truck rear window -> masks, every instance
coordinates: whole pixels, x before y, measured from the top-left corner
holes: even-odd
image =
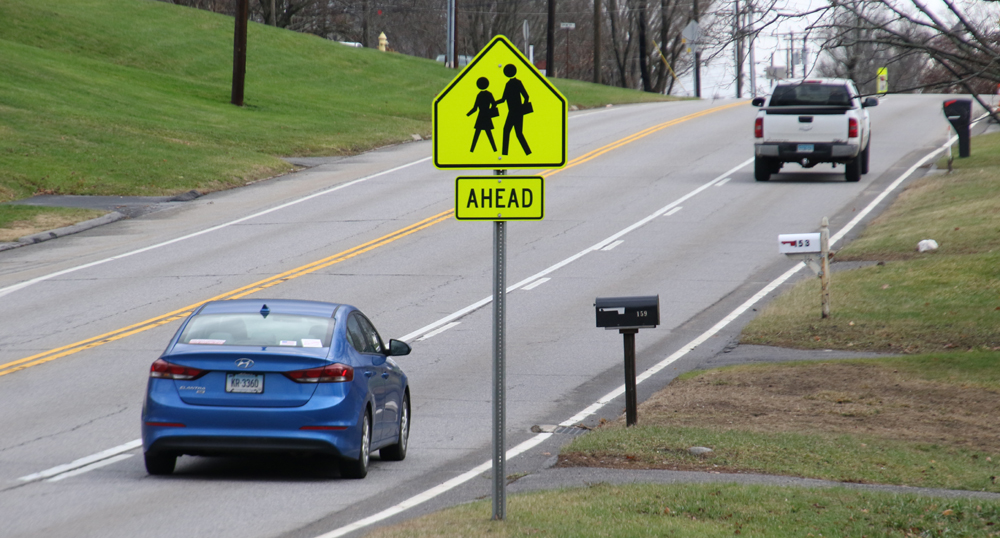
[[[847,88],[842,85],[799,84],[797,85],[786,85],[776,87],[768,106],[820,106],[824,105],[841,106],[851,106],[851,99]]]

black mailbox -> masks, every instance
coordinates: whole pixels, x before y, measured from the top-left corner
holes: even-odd
[[[595,302],[597,327],[602,327],[608,329],[626,329],[655,328],[659,323],[659,296],[616,297],[596,298]]]
[[[970,157],[970,127],[972,111],[972,101],[969,99],[953,99],[943,102],[944,114],[953,127],[959,139],[959,157]]]

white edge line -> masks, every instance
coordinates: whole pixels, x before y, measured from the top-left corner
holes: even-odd
[[[697,347],[722,330],[767,295],[783,284],[805,266],[797,262],[793,267],[767,285],[709,329],[674,353],[636,377],[637,385],[647,380]],[[321,535],[315,538],[337,538],[384,520],[431,499],[479,475],[492,467],[492,461],[480,465],[467,472],[385,510],[351,524]],[[626,386],[621,385],[574,416],[558,425],[568,427],[577,424],[623,394]],[[907,177],[928,160],[945,149],[945,145],[922,159],[886,188],[863,212],[869,212]],[[511,458],[524,452],[548,439],[552,434],[544,433],[533,437],[507,452],[507,457]],[[855,217],[835,237],[842,237],[861,221]],[[738,168],[726,173],[727,175],[750,163],[751,159]]]
[[[492,469],[492,461],[487,461],[466,472],[410,498],[394,506],[353,523],[321,535],[315,538],[337,538],[387,519],[434,498]],[[541,433],[523,442],[506,452],[506,456],[509,460],[540,444],[551,437],[552,433]]]
[[[231,221],[193,233],[114,256],[45,275],[0,289],[0,297],[40,282],[99,265],[156,249],[209,233],[289,207],[384,175],[390,174],[414,165],[429,161],[432,157],[428,157],[343,183],[310,195]]]
[[[623,241],[625,240],[618,240],[600,249],[603,251],[609,251],[620,245],[625,242]]]
[[[715,185],[716,187],[720,187],[728,182],[732,179],[731,177],[727,177]]]
[[[28,482],[40,480],[48,478],[80,468],[102,460],[110,458],[142,446],[142,440],[138,439],[129,442],[77,460],[36,473],[19,478],[18,480],[24,482]]]
[[[119,454],[119,455],[103,460],[91,464],[44,480],[47,482],[54,482],[73,477],[126,459],[131,458],[134,454]]]
[[[678,206],[679,207],[675,207],[663,215],[665,217],[671,216],[683,209],[682,207]],[[717,186],[722,183],[717,183],[716,186]]]

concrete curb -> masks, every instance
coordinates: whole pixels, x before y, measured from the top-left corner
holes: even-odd
[[[106,215],[93,219],[68,226],[23,237],[19,241],[13,242],[4,242],[0,243],[0,251],[2,251],[38,243],[65,236],[74,234],[100,226],[124,219],[125,215],[116,211],[112,211]]]

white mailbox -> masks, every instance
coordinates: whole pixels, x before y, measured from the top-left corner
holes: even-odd
[[[809,254],[821,252],[821,233],[779,234],[779,252],[783,254]]]

